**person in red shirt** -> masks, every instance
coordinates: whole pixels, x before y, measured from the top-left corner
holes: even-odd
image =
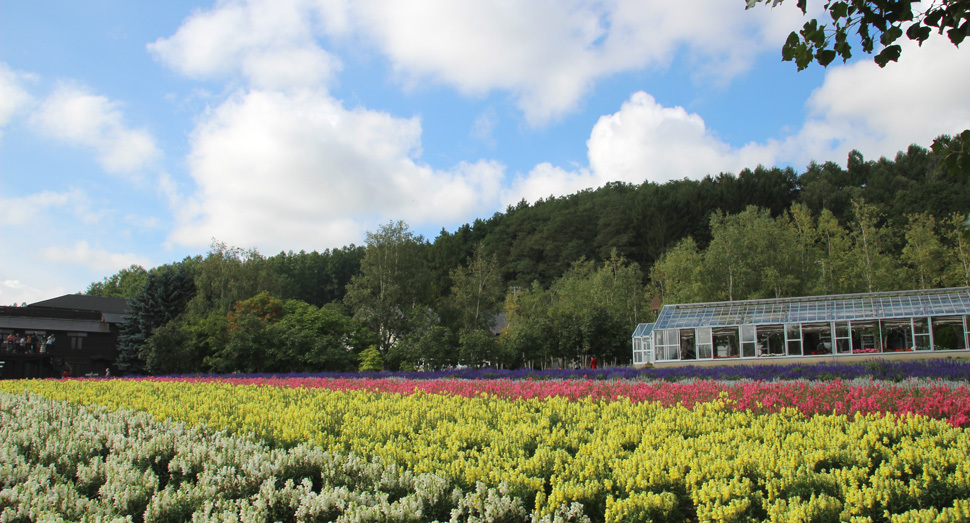
[[[591,357],[590,363],[591,369],[596,369],[597,367],[597,361],[595,357]]]

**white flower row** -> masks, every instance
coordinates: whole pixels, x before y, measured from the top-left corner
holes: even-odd
[[[157,422],[145,413],[82,407],[71,403],[52,401],[30,393],[16,394],[0,393],[0,523],[19,521],[253,522],[298,521],[375,522],[394,521],[536,521],[505,487],[489,488],[479,482],[474,491],[463,492],[445,478],[432,474],[416,474],[400,468],[303,445],[288,449],[274,449],[243,437],[170,422]],[[588,521],[581,506],[564,507],[543,522]]]

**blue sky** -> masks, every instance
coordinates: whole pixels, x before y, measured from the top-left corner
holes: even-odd
[[[797,72],[793,64],[779,61],[782,42],[805,21],[793,4],[744,10],[745,0],[694,0],[687,2],[521,0],[486,2],[458,0],[252,0],[141,2],[113,0],[27,2],[0,0],[0,265],[0,304],[31,302],[77,291],[134,263],[150,267],[207,252],[212,239],[271,255],[284,250],[321,250],[364,241],[365,233],[399,218],[428,238],[521,201],[568,194],[612,181],[636,182],[691,178],[763,165],[790,165],[802,170],[811,160],[843,162],[851,149],[874,159],[970,127],[970,54],[935,38],[920,48],[907,44],[900,63],[880,69],[861,53],[853,62]]]

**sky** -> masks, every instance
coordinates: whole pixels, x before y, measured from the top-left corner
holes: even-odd
[[[148,268],[207,253],[214,241],[270,255],[365,244],[366,233],[398,219],[428,240],[518,203],[565,195],[617,181],[639,184],[738,172],[758,165],[794,167],[800,173],[811,161],[844,163],[852,149],[874,160],[970,127],[970,50],[957,50],[944,38],[932,38],[921,47],[905,42],[901,61],[881,69],[859,50],[850,62],[798,71],[793,63],[781,61],[781,44],[807,20],[792,2],[746,10],[744,0],[691,0],[687,2],[544,0],[243,0],[140,2],[125,0],[0,0],[0,305],[28,303],[79,291],[133,264]],[[809,3],[809,16],[821,16],[820,2]]]

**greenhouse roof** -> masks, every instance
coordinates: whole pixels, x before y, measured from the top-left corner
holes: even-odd
[[[655,323],[641,323],[637,325],[632,337],[641,337],[648,336],[652,333]]]
[[[709,303],[665,305],[662,310],[653,329],[661,329],[734,326],[749,324],[774,324],[919,317],[954,315],[970,315],[970,287],[942,289],[790,298]]]

